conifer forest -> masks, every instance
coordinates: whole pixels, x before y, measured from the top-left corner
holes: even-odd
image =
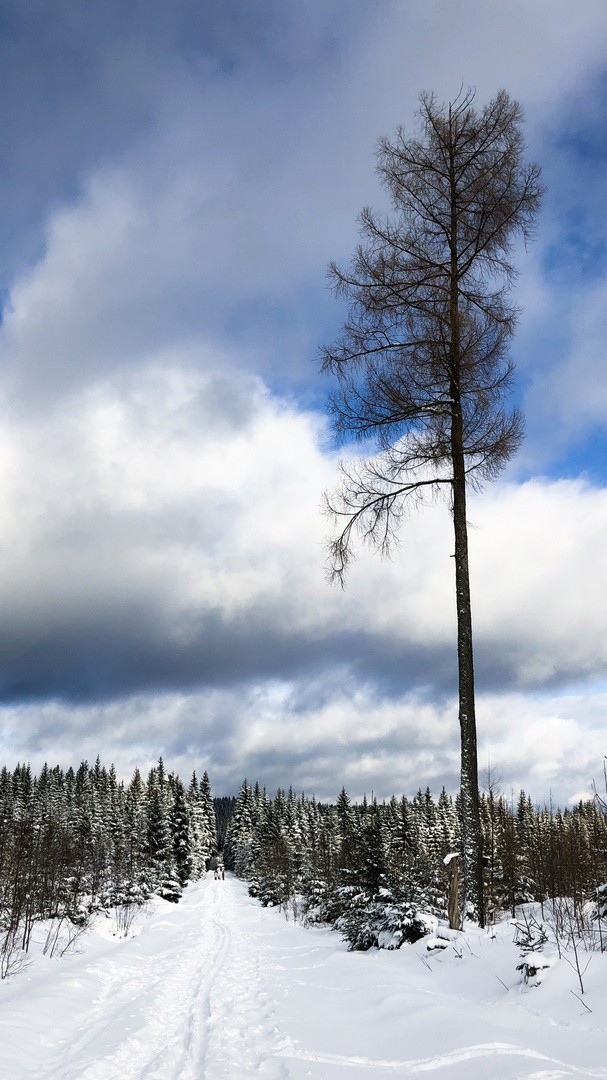
[[[453,921],[464,915],[461,881],[453,913],[453,872],[461,851],[460,801],[443,790],[435,800],[428,789],[409,798],[352,802],[344,788],[333,805],[279,789],[273,799],[258,785],[244,781],[237,797],[213,798],[207,772],[199,780],[195,773],[187,786],[159,760],[144,781],[138,769],[127,785],[97,759],[93,767],[83,762],[77,770],[45,767],[36,776],[26,764],[0,773],[0,974],[13,974],[16,956],[26,954],[35,923],[48,924],[48,950],[61,948],[86,928],[95,912],[115,910],[124,924],[154,895],[177,903],[189,882],[199,880],[217,859],[248,884],[249,893],[265,906],[279,907],[305,925],[324,924],[337,929],[353,951],[375,947],[395,949],[428,933],[428,916]],[[484,878],[485,903],[490,921],[516,912],[521,904],[569,898],[578,932],[592,934],[603,948],[602,918],[607,912],[607,820],[605,803],[599,796],[566,810],[535,806],[525,791],[508,800],[491,786],[480,796],[485,857]]]
[[[144,781],[137,769],[128,785],[118,781],[114,767],[101,766],[99,757],[92,768],[85,760],[77,770],[44,767],[36,777],[28,765],[18,765],[12,773],[4,767],[0,773],[0,978],[12,973],[18,956],[28,950],[34,923],[53,919],[55,928],[49,932],[48,950],[57,949],[86,927],[96,910],[119,909],[125,928],[132,914],[154,894],[176,903],[188,881],[200,879],[217,847],[216,814],[206,771],[200,782],[194,773],[187,789],[177,776],[166,772],[161,758]],[[68,929],[67,937],[58,932],[63,927]]]
[[[454,922],[448,906],[454,856],[460,857],[462,842],[460,802],[443,790],[436,801],[427,788],[412,799],[392,797],[387,803],[374,800],[354,806],[343,788],[334,806],[279,790],[272,801],[258,786],[250,787],[245,781],[238,796],[226,843],[225,862],[249,882],[249,891],[265,905],[288,907],[305,922],[326,922],[341,932],[351,949],[397,948],[428,933],[424,917],[430,915]],[[571,914],[580,932],[602,939],[601,919],[607,908],[600,900],[607,889],[607,820],[604,803],[598,796],[569,809],[537,808],[523,790],[515,802],[495,793],[490,786],[480,799],[484,846],[484,891],[489,920],[516,914],[519,905],[568,897],[572,905]],[[460,882],[457,905],[461,913],[464,901]]]

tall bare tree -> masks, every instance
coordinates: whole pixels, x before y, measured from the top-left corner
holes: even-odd
[[[360,219],[362,240],[347,271],[332,264],[328,271],[337,294],[348,301],[350,314],[338,343],[322,350],[323,369],[337,377],[338,388],[329,401],[333,427],[338,442],[374,440],[372,457],[341,465],[341,485],[326,503],[337,524],[338,534],[331,544],[331,573],[342,584],[356,535],[387,554],[399,524],[410,505],[443,492],[449,500],[454,524],[465,895],[480,923],[484,923],[472,635],[466,509],[467,488],[496,477],[522,440],[522,418],[516,410],[506,411],[503,403],[511,388],[513,366],[507,354],[517,312],[507,297],[516,272],[511,260],[513,241],[520,236],[528,240],[543,192],[538,165],[524,163],[520,105],[502,91],[482,110],[475,109],[473,91],[443,107],[430,92],[420,95],[419,134],[411,139],[399,128],[395,140],[381,139],[378,150],[378,172],[391,197],[395,213],[384,217],[364,208]]]

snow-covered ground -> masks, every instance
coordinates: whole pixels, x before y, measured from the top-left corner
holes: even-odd
[[[521,961],[507,924],[494,936],[472,931],[441,952],[428,952],[425,940],[396,952],[348,953],[337,934],[319,928],[303,929],[278,911],[262,909],[237,879],[215,880],[211,876],[188,888],[179,906],[157,900],[149,914],[140,918],[137,936],[124,940],[111,937],[109,920],[78,943],[80,951],[56,960],[37,954],[27,971],[0,984],[0,1074],[4,1080],[231,1080],[246,1078],[337,1080],[358,1077],[362,1080],[419,1075],[457,1080],[554,1080],[570,1077],[607,1077],[607,954],[594,953],[584,979],[588,1011],[570,991],[579,993],[578,977],[563,959],[544,972],[540,986],[522,986],[515,966]]]

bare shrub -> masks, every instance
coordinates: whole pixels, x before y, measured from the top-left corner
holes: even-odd
[[[65,914],[53,920],[47,932],[45,943],[43,949],[43,955],[62,957],[73,948],[80,937],[87,932],[90,926],[90,916],[88,915],[84,918],[80,918],[75,922]]]
[[[584,954],[601,949],[600,932],[593,923],[588,905],[580,905],[570,898],[555,898],[546,905],[545,910],[546,921],[554,936],[559,957],[565,960],[576,973],[582,995],[585,993],[583,979],[591,960],[591,954],[584,963]]]
[[[134,922],[138,913],[144,905],[137,903],[118,905],[114,908],[113,920],[114,932],[115,936],[125,939],[131,935]]]
[[[22,936],[22,928],[19,924],[4,931],[0,937],[0,980],[12,977],[27,968],[31,962],[26,953],[20,945],[20,940]]]

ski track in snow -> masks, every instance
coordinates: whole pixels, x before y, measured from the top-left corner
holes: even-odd
[[[228,883],[207,880],[199,892],[190,891],[178,910],[174,908],[154,928],[160,938],[164,922],[177,922],[176,915],[188,915],[179,921],[179,932],[169,936],[169,947],[143,955],[136,948],[141,938],[124,944],[133,946],[128,963],[123,953],[117,960],[103,956],[90,971],[102,984],[91,1011],[78,1022],[79,1033],[68,1039],[68,1046],[46,1046],[44,1066],[38,1064],[18,1075],[44,1080],[236,1080],[253,1075],[275,1080],[289,1076],[286,1064],[269,1056],[277,1043],[272,1004],[264,990],[260,956],[234,918]]]
[[[255,1074],[275,1078],[288,1075],[284,1068],[267,1069],[267,1045],[272,1043],[271,1006],[264,992],[259,972],[259,960],[246,937],[229,918],[231,907],[229,893],[224,884],[209,881],[197,904],[190,908],[192,928],[177,956],[170,954],[164,957],[162,974],[154,972],[155,958],[151,958],[152,979],[156,984],[150,1001],[145,1007],[146,1024],[142,1029],[122,1042],[115,1054],[73,1074],[79,1080],[224,1080],[235,1080]],[[132,989],[121,987],[119,992],[129,1000],[141,989],[143,998],[147,998],[150,973],[137,970]],[[106,998],[111,1000],[121,979],[120,969],[108,982]],[[57,1080],[71,1080],[71,1075],[62,1065],[57,1074]],[[101,1026],[108,1026],[105,1014]]]
[[[381,1070],[396,1072],[403,1076],[435,1071],[464,1062],[470,1062],[475,1059],[507,1056],[541,1060],[560,1067],[558,1071],[550,1070],[516,1075],[524,1075],[529,1080],[557,1080],[562,1077],[579,1076],[605,1078],[607,1074],[605,1070],[591,1070],[568,1065],[531,1049],[526,1049],[508,1044],[483,1044],[474,1046],[464,1047],[443,1055],[407,1061],[374,1060],[361,1057],[347,1057],[331,1054],[316,1054],[306,1051],[284,1051],[285,1056],[293,1057],[328,1065],[343,1066],[375,1072]]]
[[[570,1022],[543,1021],[521,1000],[487,1010],[487,999],[465,1000],[437,979],[432,990],[424,988],[396,954],[346,954],[334,934],[287,925],[280,913],[263,910],[247,897],[244,885],[232,879],[216,883],[209,875],[205,881],[188,889],[180,905],[160,905],[139,936],[126,942],[97,942],[96,951],[46,965],[38,982],[32,979],[30,1014],[26,982],[9,984],[17,989],[0,1004],[0,1046],[6,1044],[10,1071],[4,1072],[0,1051],[0,1080],[177,1080],[307,1080],[333,1080],[357,1076],[369,1080],[385,1076],[432,1075],[450,1080],[557,1080],[584,1077],[607,1080],[599,1049],[602,1032],[567,1031]],[[521,1035],[524,1045],[492,1039],[496,1032]],[[576,1055],[577,1038],[594,1040],[588,1053]],[[19,1050],[18,1033],[29,1045]]]

